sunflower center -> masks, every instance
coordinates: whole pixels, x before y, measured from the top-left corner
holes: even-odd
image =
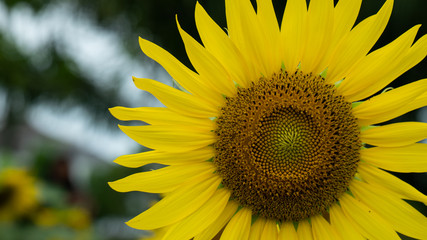
[[[286,221],[290,220],[297,221],[323,212],[345,192],[356,171],[361,143],[359,139],[359,130],[356,119],[353,115],[351,103],[345,101],[343,97],[336,94],[334,85],[327,85],[321,76],[306,75],[299,71],[291,74],[283,72],[274,75],[269,79],[263,78],[246,88],[238,88],[236,96],[228,97],[216,122],[217,141],[214,145],[216,152],[214,161],[223,180],[222,184],[232,192],[232,197],[242,205],[251,209],[253,213],[272,219]]]

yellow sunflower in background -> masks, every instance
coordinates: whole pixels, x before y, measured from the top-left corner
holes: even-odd
[[[33,215],[33,220],[36,225],[43,227],[54,227],[60,225],[64,225],[69,227],[75,230],[84,230],[89,228],[91,224],[91,218],[87,210],[80,207],[74,206],[67,208],[51,208],[47,207],[41,208]]]
[[[21,217],[31,214],[39,204],[38,193],[36,186],[36,180],[26,169],[8,167],[0,170],[0,222],[5,221],[13,221]]]
[[[152,163],[169,165],[157,170],[135,174],[111,183],[112,188],[120,192],[139,191],[165,194],[164,198],[146,211],[126,223],[133,228],[158,231],[162,239],[284,239],[399,239],[397,232],[417,239],[427,239],[427,218],[402,199],[418,201],[427,204],[427,197],[409,185],[384,170],[399,172],[425,172],[427,168],[427,144],[417,142],[427,137],[427,123],[404,122],[379,126],[375,125],[427,105],[427,78],[371,97],[424,58],[427,53],[427,35],[414,42],[419,25],[410,29],[394,41],[377,50],[369,52],[383,31],[392,12],[393,0],[387,0],[377,13],[354,26],[362,0],[341,0],[334,6],[334,0],[311,0],[308,7],[305,0],[288,0],[281,25],[277,21],[271,0],[258,0],[256,11],[249,1],[226,0],[227,30],[223,30],[210,18],[201,5],[196,4],[195,20],[203,45],[199,43],[178,26],[189,58],[196,72],[190,70],[162,48],[144,39],[139,40],[144,53],[162,65],[181,87],[182,91],[149,79],[133,78],[137,87],[154,95],[167,107],[163,108],[150,107],[134,108],[115,107],[110,110],[119,120],[141,120],[151,125],[143,126],[119,126],[125,133],[139,143],[154,150],[120,157],[115,162],[127,167],[138,167]]]

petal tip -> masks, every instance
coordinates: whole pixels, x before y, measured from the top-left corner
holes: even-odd
[[[115,182],[117,181],[113,181],[111,182],[107,182],[108,186],[112,189],[116,191],[120,192],[122,192],[118,190],[116,185]]]
[[[116,106],[114,107],[108,108],[108,110],[112,116],[118,119],[117,114],[118,107],[119,108],[121,107]]]

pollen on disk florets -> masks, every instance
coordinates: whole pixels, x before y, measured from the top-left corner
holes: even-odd
[[[262,78],[245,88],[238,88],[235,96],[227,97],[216,123],[217,142],[213,145],[216,151],[214,162],[223,179],[222,184],[231,191],[233,196],[242,206],[250,208],[256,214],[272,219],[297,221],[323,212],[345,192],[351,179],[356,172],[360,149],[359,130],[356,118],[352,115],[352,105],[341,96],[336,94],[334,85],[327,85],[322,77],[298,72],[293,73],[281,72],[269,78]]]

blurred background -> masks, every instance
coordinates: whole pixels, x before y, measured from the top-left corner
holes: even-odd
[[[132,76],[151,78],[172,85],[172,79],[162,68],[143,54],[138,47],[138,35],[162,46],[191,68],[175,24],[176,13],[184,29],[199,40],[193,18],[195,0],[37,0],[0,0],[0,240],[28,239],[32,240],[45,239],[140,239],[150,233],[129,228],[124,222],[137,215],[159,199],[157,195],[137,192],[127,193],[117,193],[108,187],[107,182],[115,180],[136,172],[148,170],[158,166],[147,166],[137,169],[128,169],[114,164],[113,160],[120,155],[136,153],[146,150],[121,133],[117,127],[118,121],[111,117],[107,108],[115,106],[137,107],[162,105],[149,94],[138,90],[132,83]],[[385,45],[416,24],[427,24],[427,0],[395,0],[394,11],[386,30],[374,48]],[[200,2],[221,27],[226,27],[224,2],[216,0],[200,0]],[[393,87],[427,77],[427,61],[425,60],[393,82]],[[427,193],[427,175],[423,174],[397,174],[424,193]],[[376,12],[384,1],[364,0],[358,22]],[[411,120],[427,122],[427,107],[410,113],[394,121]],[[286,0],[276,0],[275,5],[278,15],[282,15]],[[426,206],[419,203],[412,203],[426,215]],[[423,25],[417,38],[425,34],[427,29]]]

